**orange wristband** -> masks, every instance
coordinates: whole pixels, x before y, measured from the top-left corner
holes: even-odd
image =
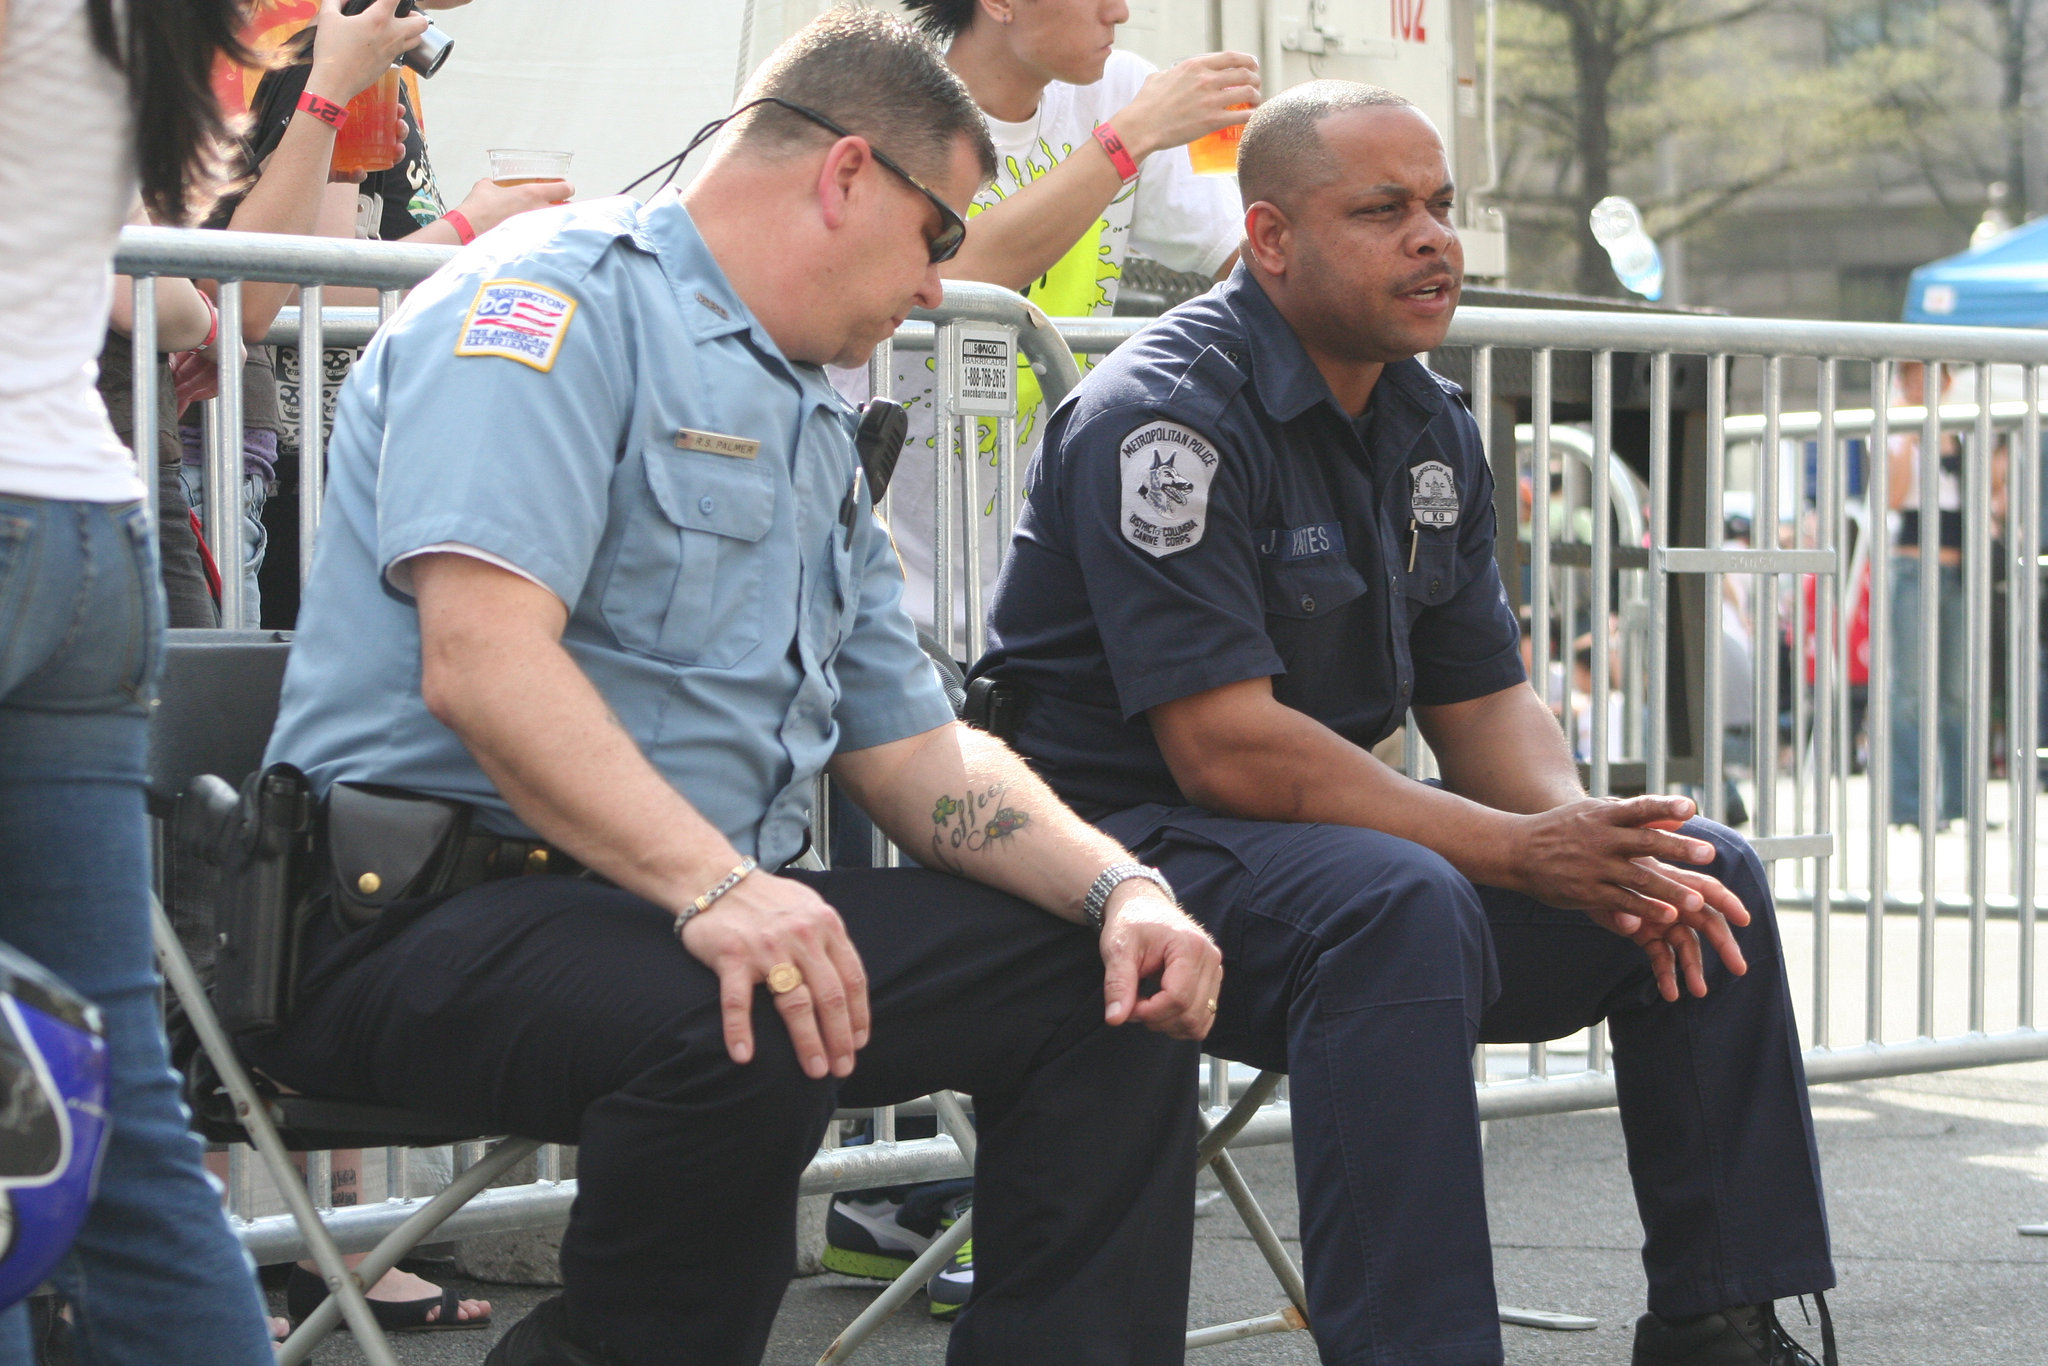
[[[295,107],[306,112],[338,131],[345,125],[349,117],[346,107],[308,92],[302,92]]]
[[[443,214],[443,221],[447,222],[456,232],[460,243],[466,245],[474,241],[477,234],[467,217],[458,210],[451,210]]]

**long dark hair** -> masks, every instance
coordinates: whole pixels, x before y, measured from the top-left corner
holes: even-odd
[[[138,179],[145,204],[159,222],[182,225],[195,219],[226,186],[234,129],[216,101],[210,79],[216,53],[251,66],[261,61],[241,40],[247,0],[128,0],[117,18],[114,0],[87,0],[87,12],[96,48],[126,75],[134,117]]]

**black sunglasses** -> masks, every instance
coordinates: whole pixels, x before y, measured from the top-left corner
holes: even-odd
[[[779,97],[769,96],[750,101],[700,129],[681,152],[630,183],[619,193],[626,194],[656,175],[663,175],[656,192],[670,184],[689,155],[737,116],[760,105],[774,105],[798,115],[842,137],[858,136],[822,113]],[[968,227],[962,217],[917,178],[869,141],[868,150],[878,162],[912,187],[940,213],[941,229],[928,243],[929,260],[933,265],[949,260],[960,250]]]

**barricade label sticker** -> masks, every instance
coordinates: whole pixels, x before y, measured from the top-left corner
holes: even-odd
[[[551,289],[515,278],[485,281],[464,323],[453,353],[458,356],[496,356],[514,360],[543,372],[550,371],[577,306],[577,301]]]
[[[1207,500],[1219,453],[1203,435],[1177,423],[1154,420],[1134,429],[1118,448],[1121,485],[1120,528],[1125,540],[1158,559],[1199,545],[1206,528]]]
[[[955,325],[947,330],[953,340],[953,412],[985,416],[1013,416],[1015,412],[1014,388],[1016,365],[1014,339],[1006,329]]]

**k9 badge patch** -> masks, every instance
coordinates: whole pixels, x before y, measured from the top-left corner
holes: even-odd
[[[552,368],[578,301],[546,287],[517,279],[499,279],[484,282],[464,324],[453,353],[458,356],[496,356],[514,360],[544,372]]]
[[[1453,470],[1441,461],[1428,461],[1411,467],[1411,513],[1418,525],[1441,529],[1455,526],[1459,517],[1459,500]]]
[[[1209,490],[1219,455],[1208,439],[1180,424],[1155,420],[1132,431],[1120,445],[1121,531],[1127,541],[1155,557],[1163,557],[1197,546],[1205,531]]]

